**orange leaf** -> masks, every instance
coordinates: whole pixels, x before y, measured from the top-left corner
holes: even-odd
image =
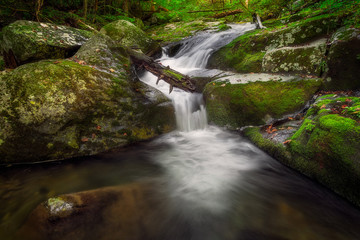
[[[125,136],[127,136],[127,133],[122,134]]]
[[[322,109],[326,108],[326,105],[324,104],[319,108]]]
[[[87,142],[89,139],[85,137],[80,140],[83,142]]]
[[[113,73],[114,71],[115,73],[115,70],[111,68],[108,70]]]
[[[102,129],[100,128],[102,127],[98,125],[96,128],[98,130]]]
[[[347,105],[342,105],[341,108],[343,108],[343,109],[347,107]]]
[[[293,140],[287,140],[283,142],[283,144],[287,144],[291,142]]]

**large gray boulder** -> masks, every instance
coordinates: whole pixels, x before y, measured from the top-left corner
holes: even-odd
[[[12,68],[25,63],[46,59],[66,58],[71,56],[91,37],[92,33],[87,31],[65,26],[56,25],[48,23],[42,23],[23,20],[19,20],[3,28],[2,32],[0,36],[1,50],[5,60],[6,66]]]
[[[170,101],[160,92],[138,81],[133,81],[130,72],[130,61],[123,47],[119,46],[107,36],[96,35],[81,48],[73,60],[46,60],[20,66],[11,72],[0,77],[0,163],[27,162],[66,158],[94,154],[134,142],[151,138],[175,128],[174,110]]]
[[[331,46],[329,50],[327,65],[328,69],[326,82],[325,87],[330,90],[355,90],[360,89],[360,78],[359,80],[360,72],[360,29],[342,27],[331,37]]]
[[[262,69],[264,72],[283,73],[296,73],[309,74],[313,75],[318,76],[323,72],[326,64],[325,58],[326,48],[326,40],[327,39],[323,38],[308,44],[294,47],[284,47],[271,50],[267,51],[263,59],[262,65]]]
[[[138,48],[142,50],[142,52],[148,55],[152,55],[162,50],[159,44],[148,36],[147,36],[145,32],[140,29],[133,24],[125,20],[119,20],[105,25],[100,31],[100,32],[109,36],[115,41],[116,41],[127,47]]]

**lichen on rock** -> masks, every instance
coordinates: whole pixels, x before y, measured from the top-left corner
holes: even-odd
[[[360,97],[352,96],[331,94],[318,97],[307,112],[303,121],[290,135],[286,141],[282,142],[277,142],[268,134],[259,128],[249,128],[245,130],[245,135],[258,146],[285,164],[318,181],[351,201],[360,207],[360,194],[357,190],[360,177],[360,163],[358,157],[360,153],[360,125],[359,123]],[[278,127],[276,134],[280,134],[282,130]]]
[[[19,65],[30,62],[46,59],[53,59],[70,57],[72,55],[91,37],[92,33],[86,31],[64,26],[57,25],[49,23],[42,23],[23,20],[19,20],[3,28],[0,41],[1,51],[4,56],[6,65],[13,68]]]
[[[133,142],[148,139],[175,128],[174,110],[170,100],[157,90],[147,86],[139,81],[134,81],[131,75],[129,57],[123,47],[106,36],[100,34],[95,36],[83,46],[72,60],[46,60],[23,65],[8,73],[1,76],[0,100],[2,101],[0,116],[0,138],[3,142],[0,147],[1,162],[16,162],[39,161],[54,159],[61,159],[98,153],[116,147],[120,147]],[[143,131],[147,134],[137,134]]]
[[[231,129],[234,129],[249,125],[261,125],[272,119],[280,118],[285,115],[300,110],[318,89],[322,84],[321,80],[315,79],[309,79],[305,80],[284,82],[277,81],[259,82],[255,82],[244,84],[233,84],[221,82],[214,82],[207,85],[204,92],[209,121],[221,126],[226,126]]]
[[[102,33],[109,36],[112,39],[127,47],[138,48],[142,50],[146,54],[151,55],[161,50],[160,45],[155,41],[146,35],[147,34],[133,24],[125,20],[119,20],[108,24],[103,27],[100,31]]]

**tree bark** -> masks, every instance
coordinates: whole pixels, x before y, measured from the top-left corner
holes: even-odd
[[[240,13],[244,12],[242,11],[244,10],[237,9],[235,10],[230,11],[219,13],[214,15],[213,18],[222,18],[228,16],[234,15]]]
[[[130,56],[132,63],[137,66],[137,68],[146,70],[158,77],[157,84],[160,80],[164,80],[166,82],[170,84],[170,88],[169,93],[171,93],[174,87],[181,89],[188,92],[195,92],[195,86],[192,81],[190,77],[182,74],[178,72],[155,61],[150,57],[142,53],[129,49],[128,52]]]

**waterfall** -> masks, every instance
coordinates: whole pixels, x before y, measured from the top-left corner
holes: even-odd
[[[221,47],[229,43],[238,36],[256,27],[252,24],[247,23],[239,25],[231,24],[231,29],[220,32],[203,32],[191,38],[186,39],[179,42],[182,46],[174,57],[169,57],[166,53],[166,48],[159,60],[164,66],[168,66],[184,74],[189,74],[193,71],[205,68],[210,55]],[[160,90],[172,100],[174,105],[178,129],[179,131],[188,132],[200,129],[205,129],[207,126],[207,116],[202,94],[194,93],[188,93],[175,88],[171,94],[168,94],[169,86],[166,82],[162,81],[157,85],[156,84],[157,77],[147,72],[142,76],[140,77],[142,81]]]

